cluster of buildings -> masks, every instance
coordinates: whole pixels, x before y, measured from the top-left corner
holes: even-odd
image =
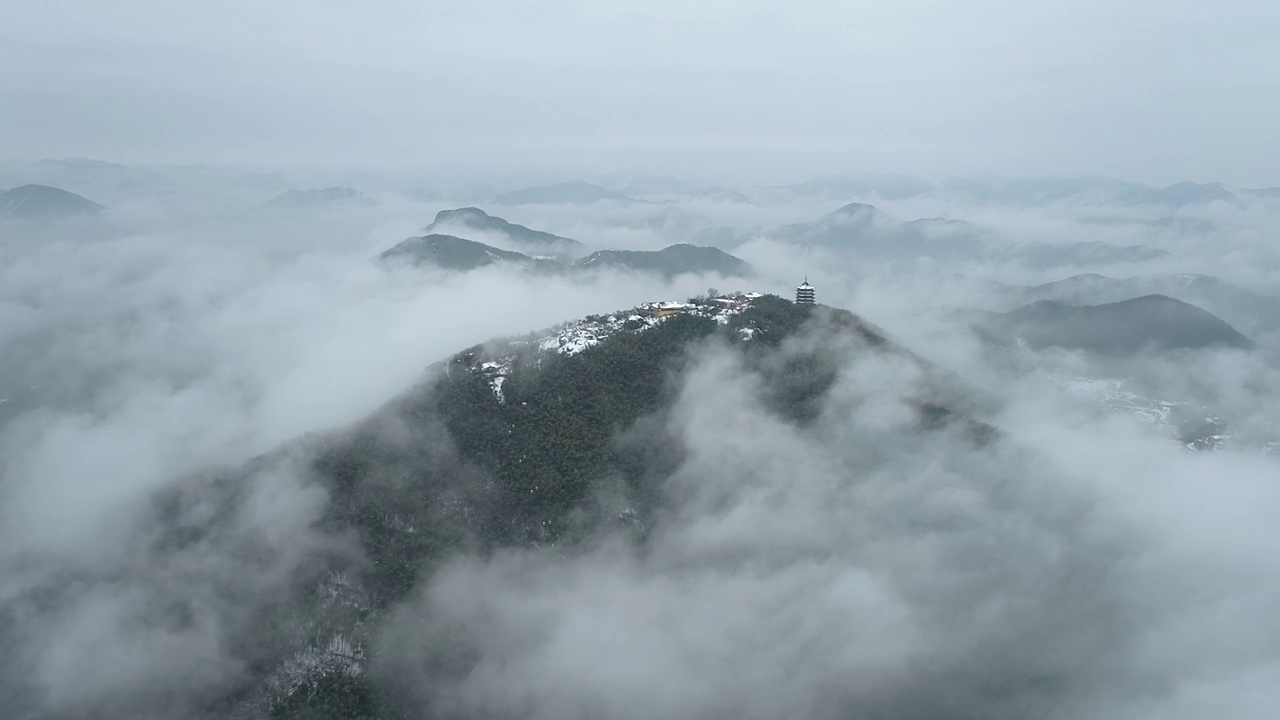
[[[503,385],[512,368],[515,353],[521,348],[532,346],[543,352],[574,355],[619,332],[639,332],[659,324],[663,319],[679,314],[685,314],[711,318],[721,324],[728,324],[733,316],[743,312],[764,293],[750,292],[709,297],[684,303],[673,301],[648,302],[627,310],[606,315],[594,315],[550,329],[546,334],[525,339],[508,341],[507,352],[495,351],[479,346],[453,360],[479,372],[488,380],[499,402],[505,402]],[[797,288],[796,303],[811,304],[815,301],[814,288],[806,281]],[[756,332],[751,327],[739,330],[747,340]]]
[[[636,309],[649,317],[661,318],[676,314],[692,312],[696,314],[706,314],[706,309],[711,308],[712,312],[723,311],[731,313],[740,312],[748,306],[752,300],[761,297],[762,293],[752,292],[743,294],[715,296],[700,302],[681,303],[672,301],[644,304]],[[795,289],[795,304],[816,304],[816,289],[809,282],[806,275],[804,281]]]
[[[736,314],[746,309],[754,299],[762,297],[762,293],[753,292],[743,294],[716,296],[704,300],[685,303],[670,301],[643,304],[636,309],[649,317],[660,318],[682,313],[700,315]]]

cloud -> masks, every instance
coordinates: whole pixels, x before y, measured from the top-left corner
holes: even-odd
[[[760,369],[712,346],[678,383],[678,400],[670,412],[644,420],[619,442],[653,431],[676,438],[681,460],[660,489],[664,505],[644,546],[607,535],[580,545],[457,556],[371,632],[368,672],[396,697],[458,716],[744,717],[934,716],[940,707],[958,717],[1208,717],[1227,707],[1238,717],[1270,717],[1280,652],[1269,611],[1280,597],[1269,508],[1275,506],[1274,457],[1237,450],[1191,455],[1155,427],[1107,414],[1065,394],[1054,376],[999,362],[965,329],[930,310],[984,304],[971,284],[945,281],[956,272],[1025,282],[1061,277],[979,257],[950,265],[920,260],[903,269],[788,246],[769,238],[768,228],[828,211],[804,199],[743,208],[694,200],[656,209],[527,207],[498,215],[599,245],[659,247],[723,226],[747,241],[733,250],[764,273],[754,288],[786,294],[808,273],[825,303],[854,308],[919,354],[977,387],[1005,439],[984,448],[949,433],[920,434],[904,401],[929,384],[922,368],[844,341],[837,384],[804,428],[774,414]],[[13,649],[0,663],[0,693],[18,713],[180,716],[237,686],[273,650],[316,628],[285,627],[262,639],[260,619],[283,601],[293,580],[317,575],[316,556],[358,553],[350,538],[321,526],[330,499],[293,440],[354,423],[420,379],[429,364],[473,344],[656,298],[683,299],[723,280],[685,275],[673,281],[607,273],[554,279],[490,268],[468,274],[388,270],[370,262],[378,252],[421,229],[437,208],[386,201],[373,210],[278,215],[230,211],[213,198],[196,211],[131,217],[101,236],[53,231],[38,242],[7,227],[0,253],[0,370],[5,394],[30,391],[30,403],[0,418],[0,637]],[[1147,384],[1212,405],[1264,438],[1276,423],[1273,358],[1264,351],[1140,358]],[[1258,287],[1277,287],[1273,261],[1266,261],[1269,213],[1212,209],[1205,214],[1224,227],[1221,246],[1127,225],[1106,240],[1162,243],[1179,254],[1172,269],[1207,268]],[[1090,239],[1091,226],[1078,207],[1017,210],[951,205],[939,209],[1030,240]],[[1035,359],[1062,373],[1096,371],[1086,358],[1044,355]],[[820,326],[782,349],[780,361],[833,338]],[[939,210],[921,201],[889,208],[905,219]]]
[[[391,271],[371,262],[377,251],[401,238],[417,221],[393,216],[371,226],[367,214],[325,213],[294,217],[186,218],[143,231],[64,236],[37,243],[9,230],[0,264],[3,410],[0,427],[0,634],[11,651],[1,666],[0,692],[14,712],[179,716],[228,692],[278,639],[248,640],[299,577],[313,573],[316,554],[356,552],[349,539],[319,525],[329,498],[292,442],[305,434],[347,427],[426,375],[428,365],[470,345],[658,297],[681,299],[704,289],[711,279],[685,275],[670,285],[657,278],[600,273],[564,280],[492,268],[465,275],[425,271]]]
[[[455,716],[593,717],[936,717],[1210,717],[1214,707],[1231,707],[1238,717],[1266,717],[1274,706],[1279,652],[1269,608],[1280,596],[1269,549],[1274,542],[1266,509],[1275,503],[1274,458],[1228,453],[1190,457],[1178,446],[1129,420],[1095,421],[1070,411],[1068,400],[1029,384],[1011,386],[997,421],[1008,436],[993,446],[976,447],[960,436],[918,433],[901,399],[919,392],[922,375],[899,359],[854,348],[816,423],[802,429],[770,412],[761,378],[735,354],[710,347],[680,383],[680,397],[665,421],[684,458],[662,488],[667,508],[643,548],[611,540],[595,546],[504,551],[491,558],[461,557],[438,573],[386,629],[388,654],[380,671],[432,711]],[[807,338],[782,351],[799,352]]]

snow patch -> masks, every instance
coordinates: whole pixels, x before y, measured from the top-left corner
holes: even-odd
[[[711,318],[721,325],[728,325],[732,317],[748,309],[755,298],[762,297],[760,292],[744,295],[710,298],[706,303],[683,303],[669,300],[643,303],[633,308],[605,315],[594,315],[553,328],[545,335],[531,339],[510,342],[511,353],[496,357],[488,357],[471,368],[487,380],[498,402],[505,403],[504,382],[510,374],[516,356],[514,350],[532,346],[537,352],[576,355],[621,332],[643,332],[678,315],[691,315]],[[741,330],[743,339],[750,339],[757,332],[753,327]]]

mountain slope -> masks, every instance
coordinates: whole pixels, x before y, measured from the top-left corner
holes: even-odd
[[[478,242],[449,235],[430,234],[407,239],[380,254],[378,259],[384,262],[418,265],[428,264],[449,270],[467,271],[499,263],[506,263],[529,268],[538,268],[554,266],[554,262],[536,259],[519,253],[500,249]]]
[[[582,244],[576,240],[529,228],[525,226],[509,222],[502,218],[493,216],[476,207],[464,207],[438,212],[434,220],[426,229],[426,233],[446,233],[460,229],[472,230],[503,235],[515,244],[527,246],[532,250],[561,253],[581,250]]]
[[[422,509],[437,520],[414,522],[411,526],[454,527],[443,535],[488,544],[547,542],[575,531],[569,513],[585,499],[594,480],[621,473],[638,493],[634,507],[639,521],[654,508],[646,507],[653,464],[667,465],[677,453],[654,454],[650,446],[626,448],[613,442],[616,435],[646,414],[661,411],[671,399],[669,379],[695,357],[690,351],[711,339],[749,355],[751,367],[764,374],[771,409],[800,423],[817,418],[817,403],[834,381],[841,357],[830,350],[846,341],[928,367],[850,312],[818,306],[799,306],[777,297],[757,296],[725,308],[718,304],[682,305],[676,314],[657,318],[651,311],[668,305],[653,303],[603,316],[592,316],[553,330],[473,347],[445,361],[431,381],[396,400],[346,435],[330,442],[317,465],[341,493],[356,493],[355,504],[337,503],[362,532],[405,534],[392,526],[369,528],[363,518],[380,516],[358,508],[364,503]],[[441,468],[460,461],[474,464],[495,481],[472,499],[474,512],[460,514],[436,503],[360,493],[360,488],[387,471],[422,480],[410,493],[445,491],[435,483],[455,484],[458,479],[438,474]],[[376,596],[401,592],[411,581],[421,557],[398,555],[395,543],[375,553],[370,586]],[[933,425],[964,420],[927,389],[914,402],[922,423]],[[820,328],[818,344],[803,353],[804,362],[776,363],[772,358],[787,337]],[[450,457],[432,457],[429,434],[447,431],[455,445]],[[387,423],[411,427],[411,436],[384,434]],[[971,429],[983,437],[989,430],[973,424]]]
[[[591,268],[612,267],[643,271],[660,272],[668,277],[683,273],[702,273],[713,272],[729,277],[749,277],[755,272],[747,262],[716,248],[685,244],[677,244],[655,251],[605,250],[595,252],[575,263],[575,267],[582,269]]]
[[[531,187],[500,194],[494,200],[497,204],[508,205],[539,204],[592,204],[604,201],[629,202],[638,202],[633,199],[596,185],[580,180],[575,180],[555,184]]]
[[[1106,305],[1076,306],[1049,300],[1038,301],[1006,313],[991,313],[976,323],[980,330],[1008,341],[1021,341],[1034,348],[1057,347],[1085,350],[1106,355],[1120,355],[1146,350],[1195,349],[1213,347],[1249,348],[1251,341],[1219,318],[1190,304],[1161,295],[1149,295]]]
[[[40,219],[53,219],[92,216],[103,210],[103,206],[79,195],[58,188],[42,185],[28,184],[0,193],[0,218],[25,220]]]
[[[401,686],[396,673],[380,672],[380,664],[404,648],[395,632],[396,612],[450,559],[540,548],[559,554],[577,552],[603,533],[641,549],[654,528],[679,509],[667,482],[690,452],[672,424],[684,376],[710,355],[734,359],[755,381],[763,411],[801,432],[821,433],[823,407],[851,356],[923,365],[854,314],[821,306],[798,306],[780,298],[756,295],[686,306],[673,315],[655,317],[656,303],[583,319],[552,330],[475,346],[436,364],[421,382],[350,428],[300,440],[238,473],[198,485],[191,493],[158,499],[158,513],[182,519],[163,540],[176,546],[217,535],[219,518],[234,515],[256,473],[305,459],[302,471],[328,493],[321,526],[344,543],[309,549],[316,557],[298,570],[288,602],[263,602],[226,642],[245,658],[246,673],[206,681],[202,697],[225,698],[172,714],[184,717],[409,717],[424,712],[418,688]],[[935,397],[926,374],[903,400],[906,426],[915,434],[954,431],[956,440],[978,446],[995,440],[994,430]],[[413,638],[422,653],[449,652],[450,638]],[[434,675],[466,671],[466,662],[438,667]],[[182,513],[188,503],[199,509],[196,517]]]

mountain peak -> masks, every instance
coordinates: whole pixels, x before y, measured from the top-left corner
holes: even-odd
[[[864,215],[870,214],[872,215],[882,213],[879,209],[873,205],[859,202],[854,202],[844,205],[828,214],[832,216],[841,216]]]
[[[105,208],[101,205],[77,194],[55,187],[37,184],[26,184],[0,193],[0,218],[21,219],[48,219],[89,216],[96,214]]]
[[[440,223],[458,220],[466,221],[472,219],[481,220],[488,219],[492,219],[493,217],[480,208],[472,206],[442,210],[437,213],[434,219],[433,223]]]
[[[405,262],[412,265],[430,264],[446,270],[468,271],[498,263],[508,263],[530,267],[538,266],[545,262],[517,252],[503,250],[483,243],[447,234],[433,233],[407,239],[380,254],[379,259],[385,262]]]
[[[853,202],[842,206],[826,214],[820,222],[844,224],[855,223],[869,225],[873,223],[881,225],[886,224],[897,223],[896,219],[873,205],[859,202]]]
[[[458,228],[503,235],[514,244],[535,247],[540,250],[573,255],[581,249],[582,245],[576,240],[529,228],[525,226],[509,222],[502,218],[490,215],[478,207],[469,206],[461,208],[442,210],[437,213],[434,220],[427,229],[427,233],[443,228],[449,229]]]

